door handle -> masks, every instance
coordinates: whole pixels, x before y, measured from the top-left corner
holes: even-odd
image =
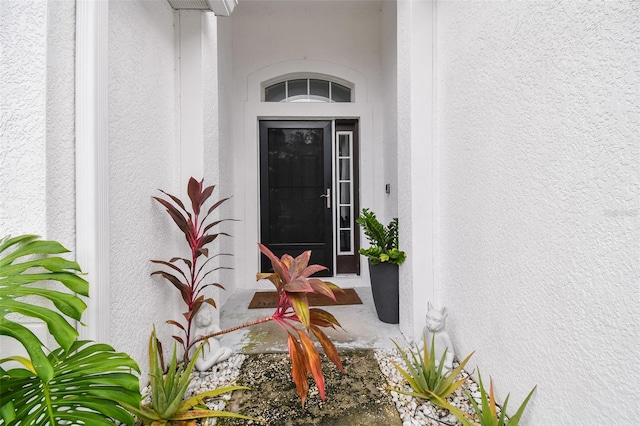
[[[331,192],[330,188],[327,188],[325,194],[320,195],[321,198],[325,198],[326,200],[326,208],[330,209],[331,207]]]

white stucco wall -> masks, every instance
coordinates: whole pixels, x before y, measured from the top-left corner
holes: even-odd
[[[259,266],[259,253],[256,244],[259,240],[258,213],[258,143],[257,139],[258,117],[307,117],[311,118],[360,117],[361,177],[360,205],[384,212],[385,201],[383,155],[382,54],[382,4],[374,1],[317,2],[263,1],[241,1],[231,17],[233,80],[231,98],[232,129],[229,143],[233,146],[232,158],[234,166],[234,218],[242,220],[234,226],[236,283],[240,287],[249,288],[256,287],[255,274]],[[294,72],[320,72],[349,80],[349,75],[357,79],[354,104],[275,104],[265,105],[260,103],[260,83],[279,74],[268,74],[278,68],[284,74]],[[362,276],[351,279],[337,278],[336,283],[349,286],[368,285],[368,273],[363,264]]]
[[[34,233],[44,238],[57,240],[70,250],[74,250],[75,242],[74,213],[74,19],[75,10],[73,1],[46,2],[42,1],[2,1],[0,5],[0,161],[0,236]],[[30,318],[23,318],[22,322],[52,348],[57,344],[49,338],[45,325]],[[2,335],[0,345],[0,357],[24,353],[23,349],[12,339]]]
[[[182,10],[176,13],[176,45],[175,58],[176,64],[177,140],[180,156],[180,197],[187,199],[186,184],[189,178],[204,179],[205,186],[215,185],[214,191],[206,206],[207,208],[229,194],[220,183],[222,174],[220,168],[225,166],[220,160],[221,140],[220,133],[229,127],[226,121],[227,108],[225,105],[223,92],[227,86],[224,82],[220,83],[219,69],[225,67],[225,48],[220,49],[218,39],[218,19],[213,13],[196,10]],[[208,246],[210,254],[214,259],[207,264],[207,268],[213,270],[206,283],[228,283],[219,268],[224,268],[231,264],[227,257],[217,255],[222,252],[229,253],[233,251],[224,245],[226,237],[222,236]],[[216,287],[210,286],[203,290],[202,296],[215,299],[218,308],[224,301],[220,297],[228,297],[228,292],[233,290],[233,285],[225,293]],[[229,216],[219,208],[209,216],[209,223]],[[211,230],[211,232],[227,232],[230,226],[226,221]],[[180,237],[178,244],[185,249],[184,239]],[[215,310],[214,317],[220,312]],[[228,183],[231,177],[226,177]]]
[[[148,339],[153,323],[157,327],[159,336],[167,348],[173,328],[164,321],[178,318],[181,300],[176,289],[165,281],[149,275],[156,268],[149,259],[167,259],[180,254],[175,247],[185,241],[166,212],[151,197],[159,194],[157,188],[180,194],[187,183],[178,181],[179,167],[179,146],[175,143],[176,135],[174,38],[174,12],[166,2],[109,2],[109,164],[110,170],[109,195],[111,310],[111,342],[119,350],[127,352],[137,360],[142,368],[146,368]]]
[[[47,207],[46,214],[47,238],[59,241],[68,249],[75,253],[75,127],[74,123],[75,103],[75,2],[71,0],[47,2],[46,105],[46,181],[45,190]]]
[[[398,217],[398,194],[399,190],[398,179],[397,144],[397,53],[397,23],[396,2],[386,1],[382,3],[381,42],[382,77],[383,81],[382,88],[383,104],[383,137],[384,179],[384,185],[390,184],[390,192],[384,196],[384,209],[379,215],[385,224],[394,217]],[[386,189],[382,188],[376,188],[377,191]]]
[[[191,120],[180,120],[181,98],[176,94],[180,89],[180,38],[174,27],[176,14],[166,2],[109,2],[109,88],[108,92],[109,176],[109,208],[107,221],[109,228],[109,308],[100,321],[110,321],[109,334],[104,340],[134,357],[144,370],[147,362],[147,340],[153,323],[157,325],[161,339],[168,343],[174,330],[164,322],[182,315],[181,302],[175,289],[164,281],[148,276],[154,268],[149,259],[168,259],[184,249],[184,240],[171,220],[151,198],[159,188],[184,196],[186,183],[180,179],[181,173],[205,175],[209,184],[218,179],[217,140],[217,80],[210,75],[199,83],[202,94],[199,109],[207,120],[193,131]],[[60,241],[71,250],[75,250],[75,131],[74,127],[75,3],[70,1],[3,1],[0,5],[1,72],[0,99],[1,112],[0,227],[2,234],[37,233]],[[207,74],[217,66],[214,49],[216,28],[214,15],[191,12],[198,19],[203,16],[202,46],[197,52],[201,74]],[[190,153],[183,166],[178,159],[190,150],[181,143],[184,129],[200,133],[199,151]],[[30,324],[32,330],[44,338],[47,330],[37,324]],[[203,174],[203,156],[209,162]],[[13,345],[7,353],[15,353]],[[9,346],[3,340],[2,349]]]
[[[501,399],[511,390],[510,404],[514,409],[535,384],[539,386],[525,417],[530,425],[636,425],[640,416],[640,374],[636,366],[640,350],[640,109],[640,5],[636,2],[444,2],[437,3],[437,85],[440,162],[441,270],[444,303],[449,309],[449,330],[459,354],[477,351],[470,364],[479,364],[485,377],[492,375]]]
[[[0,130],[0,234],[36,233],[46,238],[60,240],[69,250],[74,250],[74,122],[73,118],[74,98],[74,3],[70,1],[45,2],[41,1],[3,1],[0,5],[0,73],[2,80],[0,87],[0,110],[2,115]]]
[[[216,17],[216,67],[215,71],[217,88],[217,102],[218,142],[217,146],[218,151],[213,161],[217,161],[218,172],[217,189],[219,197],[233,197],[222,205],[219,211],[219,218],[232,219],[236,218],[234,207],[242,195],[234,193],[233,178],[234,174],[233,161],[228,160],[233,158],[232,121],[231,101],[233,92],[232,86],[227,83],[233,81],[232,50],[232,20],[227,17]],[[226,288],[217,292],[217,300],[218,306],[222,306],[235,290],[238,284],[234,281],[236,271],[224,269],[219,271],[219,282]],[[231,237],[222,237],[219,243],[220,253],[236,253],[236,247],[242,247],[236,244],[237,235],[233,232],[234,228],[232,222],[226,222],[219,230],[231,233]],[[227,267],[235,265],[234,258],[225,257],[220,260],[220,264]]]
[[[400,329],[409,340],[418,340],[423,328],[427,302],[434,300],[436,286],[434,274],[434,168],[437,161],[434,157],[433,83],[433,12],[433,2],[404,0],[397,2],[397,125],[398,201],[399,237],[400,248],[407,252],[407,259],[400,268],[400,292],[399,296],[400,310]]]
[[[220,110],[218,75],[217,28],[217,17],[212,13],[201,13],[202,25],[202,46],[203,100],[204,109],[203,118],[203,167],[203,176],[208,185],[217,185],[209,205],[222,198],[220,182],[220,153],[219,134],[220,122],[219,118]],[[220,297],[221,290],[216,287],[208,287],[204,296],[214,298],[219,308],[221,304]],[[221,241],[216,241],[210,246],[211,254],[220,253]],[[211,268],[218,267],[225,262],[216,257],[216,261],[210,262]],[[221,282],[220,273],[211,274],[212,282]],[[218,210],[211,218],[217,220],[221,218]],[[215,310],[215,317],[219,317],[219,310]],[[219,227],[216,232],[222,231]]]
[[[0,87],[0,197],[0,235],[31,233],[46,236],[46,194],[45,190],[46,168],[46,105],[47,4],[40,1],[1,1],[0,6],[0,73],[2,80]]]

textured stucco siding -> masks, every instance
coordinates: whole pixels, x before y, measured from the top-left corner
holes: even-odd
[[[47,237],[62,242],[66,248],[75,253],[75,88],[75,2],[71,0],[47,1],[48,10],[47,18],[46,85],[46,187],[41,189],[46,192],[46,202],[47,206],[46,217]]]
[[[0,236],[7,234],[34,233],[46,238],[59,240],[72,251],[75,243],[74,220],[74,41],[75,8],[73,1],[3,1],[0,5],[0,73],[2,80],[0,87]]]
[[[393,161],[397,156],[398,145],[397,140],[397,81],[398,77],[397,66],[397,12],[395,2],[382,2],[381,39],[382,47],[381,51],[382,73],[382,94],[384,101],[382,107],[382,113],[385,118],[383,129],[383,136],[384,180],[384,184],[390,184],[390,191],[385,197],[385,209],[379,216],[386,218],[398,217],[398,161]]]
[[[233,196],[230,200],[224,203],[219,210],[219,218],[232,219],[236,217],[233,213],[238,196],[233,193],[233,161],[228,160],[233,157],[232,131],[231,126],[232,121],[231,104],[232,91],[231,86],[228,82],[232,81],[233,71],[232,67],[231,34],[232,28],[230,18],[216,18],[215,35],[216,52],[215,61],[215,70],[207,74],[209,79],[216,75],[216,117],[218,126],[217,133],[216,155],[210,157],[211,161],[217,163],[211,167],[217,167],[218,177],[213,183],[217,183],[216,190],[218,198]],[[221,307],[234,291],[237,285],[234,280],[235,274],[233,270],[222,269],[218,271],[220,283],[226,288],[217,292],[216,303]],[[217,243],[221,253],[235,253],[237,236],[232,231],[232,226],[227,222],[218,230],[234,234],[230,237],[224,237]],[[233,260],[227,256],[220,259],[220,265],[229,266],[233,265]]]
[[[160,188],[171,193],[181,193],[182,183],[176,181],[179,164],[175,136],[174,13],[167,3],[153,2],[116,2],[109,3],[109,183],[111,319],[111,341],[118,350],[126,351],[145,368],[147,360],[147,342],[153,323],[157,327],[160,339],[164,342],[170,342],[170,326],[165,324],[165,320],[178,318],[179,293],[169,284],[149,274],[155,269],[149,259],[166,259],[182,254],[175,249],[185,239],[179,237],[176,227],[167,214],[151,197]]]
[[[433,2],[402,1],[397,3],[397,136],[399,242],[400,248],[407,252],[407,259],[400,268],[400,329],[409,340],[418,340],[424,326],[424,317],[428,301],[432,301],[435,293],[434,272],[434,210],[433,205],[434,195],[433,102],[433,33],[430,25],[433,21]]]
[[[0,168],[0,235],[30,233],[46,235],[46,193],[44,189],[46,173],[45,140],[46,112],[45,103],[47,7],[46,2],[16,1],[1,1],[0,6],[0,73],[2,80],[0,87]]]
[[[72,1],[47,2],[43,1],[1,1],[0,6],[0,236],[29,233],[37,234],[44,238],[57,240],[73,252],[75,245],[74,201],[74,17],[75,7]],[[20,321],[51,347],[58,344],[49,337],[44,323],[25,316]],[[0,345],[0,357],[24,353],[23,349],[12,339],[2,335]],[[73,258],[72,252],[67,257]]]
[[[636,366],[640,350],[640,109],[640,2],[477,2],[439,2],[437,26],[437,105],[440,158],[440,227],[441,273],[444,304],[450,309],[449,329],[459,354],[477,351],[471,363],[480,365],[486,378],[492,374],[501,399],[511,390],[510,404],[513,410],[535,384],[539,386],[526,415],[527,425],[636,425],[640,416],[640,374]]]

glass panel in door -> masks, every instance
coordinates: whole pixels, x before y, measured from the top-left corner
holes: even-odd
[[[261,169],[261,241],[279,257],[286,252],[294,257],[307,250],[312,250],[311,263],[317,263],[330,268],[326,273],[317,276],[333,276],[333,249],[331,183],[331,123],[326,121],[260,121]],[[262,261],[262,271],[266,272],[271,270],[270,262],[263,256]]]

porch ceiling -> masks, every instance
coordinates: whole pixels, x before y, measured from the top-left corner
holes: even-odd
[[[237,4],[237,0],[167,0],[171,7],[176,10],[197,10],[212,11],[217,16],[230,16]]]

